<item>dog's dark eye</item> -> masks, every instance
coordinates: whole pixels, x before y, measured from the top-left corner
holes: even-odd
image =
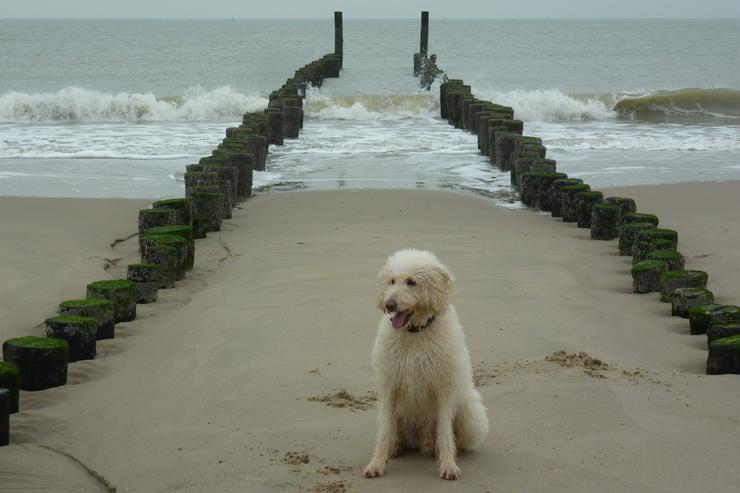
[[[395,284],[395,279],[391,279],[391,284]]]
[[[414,280],[409,278],[409,279],[406,280],[406,284],[409,286],[416,286],[417,284]]]

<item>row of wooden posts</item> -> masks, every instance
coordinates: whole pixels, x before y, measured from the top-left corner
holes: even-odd
[[[141,263],[128,265],[126,279],[102,280],[87,285],[85,298],[64,301],[59,306],[57,315],[46,320],[46,337],[32,335],[10,339],[3,343],[3,359],[0,363],[0,446],[9,444],[9,415],[19,411],[20,391],[37,391],[63,385],[67,382],[68,363],[96,358],[96,341],[114,338],[116,323],[135,321],[137,304],[157,302],[159,289],[174,288],[194,266],[197,239],[205,238],[208,232],[220,231],[222,219],[229,219],[237,203],[252,195],[252,175],[254,170],[264,170],[270,145],[282,145],[285,139],[297,138],[303,125],[303,99],[309,86],[320,87],[324,79],[338,77],[343,59],[342,50],[341,11],[335,14],[335,51],[302,67],[278,89],[270,93],[268,107],[263,111],[245,113],[241,125],[226,129],[226,136],[209,155],[201,158],[198,163],[187,166],[185,176],[185,197],[155,201],[151,207],[140,211],[138,218],[138,234]]]
[[[515,119],[513,108],[475,97],[470,88],[460,79],[444,81],[440,87],[441,117],[456,127],[477,135],[479,149],[499,171],[510,172],[512,186],[525,206],[550,214],[566,223],[576,223],[579,228],[589,229],[593,240],[618,240],[619,255],[632,256],[633,292],[638,293],[660,292],[660,301],[671,304],[671,315],[689,319],[689,333],[706,334],[708,345],[707,374],[740,373],[740,306],[714,304],[714,294],[707,289],[708,276],[706,272],[686,269],[684,256],[678,251],[678,232],[671,229],[659,228],[659,218],[654,214],[638,212],[634,199],[623,197],[607,197],[578,178],[570,178],[564,173],[558,172],[556,161],[547,157],[547,150],[540,138],[524,135],[524,122]]]

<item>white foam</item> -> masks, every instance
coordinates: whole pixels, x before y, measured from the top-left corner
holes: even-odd
[[[599,97],[593,96],[577,96],[566,94],[557,89],[498,91],[491,89],[483,89],[474,88],[475,96],[514,108],[516,118],[525,121],[565,121],[602,120],[615,118],[616,114],[612,109],[617,99],[616,95],[612,96],[604,95]]]
[[[266,107],[268,100],[258,95],[250,95],[239,93],[226,86],[209,91],[197,86],[189,89],[183,95],[169,98],[160,98],[150,93],[145,94],[121,92],[114,94],[73,87],[64,88],[54,93],[36,93],[10,92],[0,95],[0,121],[5,122],[136,122],[159,121],[212,121],[239,117],[247,111],[257,111]]]
[[[437,117],[438,111],[438,98],[428,92],[401,95],[395,94],[330,95],[319,89],[310,89],[306,95],[304,110],[306,117],[322,120],[379,121],[386,120],[401,120],[419,118],[428,119]]]

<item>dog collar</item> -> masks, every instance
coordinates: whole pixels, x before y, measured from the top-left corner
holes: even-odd
[[[415,333],[419,332],[430,325],[435,319],[435,316],[430,317],[423,326],[411,326],[406,330],[409,332]]]

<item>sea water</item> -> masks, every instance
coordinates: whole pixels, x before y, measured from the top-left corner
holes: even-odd
[[[268,95],[299,67],[333,49],[333,22],[326,20],[261,21],[251,20],[0,20],[0,195],[123,197],[161,197],[182,195],[184,167],[210,152],[224,136],[225,127],[238,125],[244,112],[264,109]],[[448,20],[431,18],[430,48],[449,77],[465,79],[476,96],[514,107],[517,118],[525,121],[525,134],[541,137],[561,170],[596,187],[740,178],[740,20]],[[475,136],[453,128],[439,118],[438,86],[422,91],[412,73],[412,53],[418,50],[418,20],[351,20],[344,22],[345,56],[341,77],[308,92],[305,104],[305,123],[300,138],[271,148],[266,171],[254,173],[258,193],[305,188],[422,188],[464,190],[496,197],[510,203],[509,175],[497,171],[477,150]]]

